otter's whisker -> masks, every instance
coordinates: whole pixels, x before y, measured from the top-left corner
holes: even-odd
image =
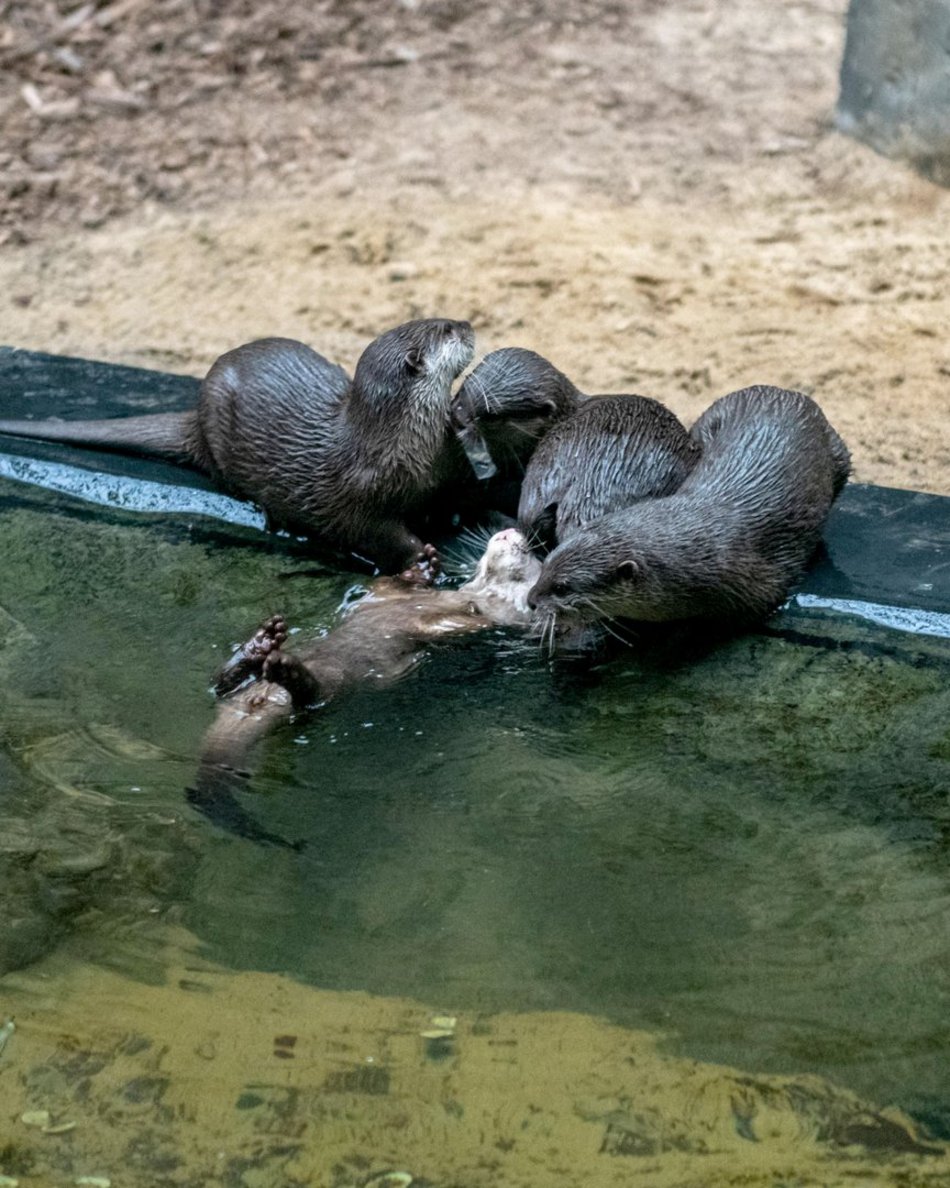
[[[466,381],[466,383],[471,385],[475,392],[475,397],[483,402],[486,410],[491,413],[497,412],[498,406],[493,400],[490,388],[478,374],[478,367],[470,375]]]
[[[539,654],[543,654],[548,625],[548,618],[546,617],[536,622],[533,629],[533,634],[537,641]]]
[[[633,641],[623,635],[620,631],[616,629],[616,620],[607,617],[599,620],[599,626],[611,636],[626,647],[632,646]]]
[[[556,649],[556,633],[557,619],[556,612],[551,614],[549,621],[548,648],[548,655],[549,659],[553,657]]]
[[[511,420],[506,423],[509,431],[519,433],[529,439],[534,439],[538,437],[538,433],[515,420]]]
[[[488,527],[481,525],[464,529],[442,552],[443,568],[451,577],[460,577],[471,578],[494,533]]]

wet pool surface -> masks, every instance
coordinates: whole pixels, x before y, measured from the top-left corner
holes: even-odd
[[[950,640],[886,630],[815,608],[777,616],[766,631],[724,643],[703,655],[654,649],[646,661],[631,655],[588,673],[551,667],[535,647],[509,632],[444,648],[395,689],[354,694],[265,740],[243,803],[268,830],[306,843],[300,853],[263,848],[219,830],[184,803],[203,732],[215,713],[207,684],[216,665],[264,614],[281,609],[304,637],[328,626],[354,575],[285,578],[299,564],[284,551],[186,525],[102,511],[3,482],[0,598],[3,819],[13,926],[0,949],[7,972],[65,944],[91,961],[146,980],[160,978],[164,960],[148,922],[175,922],[196,936],[203,959],[231,969],[279,973],[321,989],[404,997],[468,1014],[568,1010],[662,1035],[664,1052],[761,1073],[817,1073],[873,1101],[909,1110],[933,1137],[950,1138],[950,863]],[[24,856],[39,855],[24,879]]]

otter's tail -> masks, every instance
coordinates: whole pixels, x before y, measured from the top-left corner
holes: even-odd
[[[270,682],[256,681],[246,688],[237,690],[219,701],[215,718],[204,736],[195,784],[186,790],[187,800],[199,811],[220,828],[260,844],[292,849],[302,849],[301,843],[289,841],[264,829],[242,805],[238,796],[247,790],[250,779],[248,764],[256,744],[281,721],[289,717],[291,712],[291,698],[278,686]]]
[[[237,793],[246,788],[247,774],[221,764],[202,761],[194,785],[186,789],[186,797],[189,803],[218,827],[232,834],[261,845],[300,851],[306,844],[302,841],[291,841],[264,828],[240,803]]]
[[[195,444],[197,425],[196,412],[180,412],[95,420],[0,420],[0,434],[135,453],[163,456],[200,465],[201,460]]]

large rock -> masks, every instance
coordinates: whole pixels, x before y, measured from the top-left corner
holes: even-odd
[[[846,46],[841,70],[841,85],[836,120],[839,129],[863,141],[884,155],[908,160],[929,177],[943,185],[950,185],[950,0],[851,0],[848,13]]]

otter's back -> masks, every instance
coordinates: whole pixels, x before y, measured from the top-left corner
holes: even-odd
[[[850,470],[849,452],[816,403],[802,393],[766,386],[756,386],[733,392],[717,400],[697,421],[690,432],[702,449],[702,460],[684,482],[680,492],[739,512],[750,530],[767,528],[771,532],[815,530],[821,527]]]
[[[312,486],[321,455],[335,441],[340,406],[351,384],[346,372],[304,344],[291,339],[269,338],[245,344],[219,357],[203,382],[198,411],[202,447],[207,451],[205,463],[211,471],[227,478],[228,484],[260,502],[279,517],[287,492]]]
[[[527,467],[519,507],[519,522],[528,537],[540,537],[550,547],[572,535],[583,524],[647,498],[664,497],[677,489],[694,467],[700,455],[700,446],[670,410],[651,398],[634,395],[597,396],[555,426],[544,436]]]

